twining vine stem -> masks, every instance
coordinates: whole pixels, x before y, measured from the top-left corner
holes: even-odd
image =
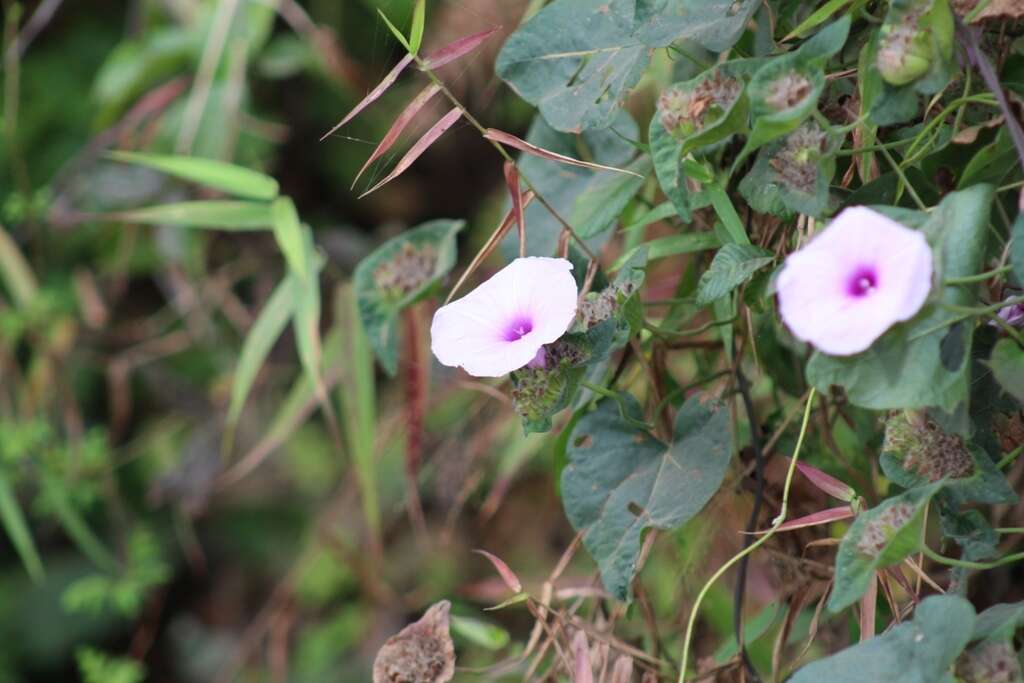
[[[685,683],[693,631],[699,610],[705,596],[716,581],[735,564],[768,541],[785,521],[787,515],[789,494],[800,452],[806,435],[816,390],[812,388],[808,395],[798,438],[785,480],[779,514],[773,521],[771,528],[755,542],[739,552],[718,569],[703,586],[691,610],[687,625],[678,683]]]

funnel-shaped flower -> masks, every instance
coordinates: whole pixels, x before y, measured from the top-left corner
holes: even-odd
[[[498,377],[523,367],[535,359],[544,344],[553,342],[563,335],[574,320],[577,304],[577,287],[571,272],[572,264],[563,258],[528,257],[515,260],[466,296],[436,311],[431,328],[432,351],[442,364],[454,367],[462,367],[471,375],[482,377]]]
[[[781,316],[795,336],[832,355],[851,355],[865,350],[893,324],[912,318],[924,304],[932,285],[932,252],[922,233],[908,228],[867,207],[852,207],[841,212],[824,231],[803,248],[789,256],[778,279],[777,286]]]

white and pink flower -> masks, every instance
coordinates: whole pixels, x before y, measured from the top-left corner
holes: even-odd
[[[566,258],[526,257],[516,259],[466,296],[440,308],[434,316],[431,328],[431,345],[433,353],[442,364],[453,367],[462,367],[471,375],[481,377],[499,377],[534,362],[543,365],[543,345],[554,342],[565,333],[575,318],[577,303],[577,285],[571,273],[572,265]]]
[[[822,233],[788,257],[777,282],[779,306],[782,319],[796,337],[831,355],[851,355],[864,351],[894,324],[911,319],[924,304],[932,287],[933,255],[924,235],[866,207],[851,207],[841,212]]]

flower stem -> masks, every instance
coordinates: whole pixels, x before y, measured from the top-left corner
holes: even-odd
[[[728,569],[769,540],[785,521],[788,510],[789,495],[800,452],[805,439],[816,390],[812,388],[809,393],[806,402],[801,428],[785,480],[779,514],[773,521],[769,530],[755,542],[734,556],[715,572],[704,585],[698,595],[690,614],[684,641],[684,646],[678,683],[685,683],[691,643],[696,619],[701,603],[712,586]]]
[[[1024,552],[1012,554],[991,562],[985,563],[946,557],[936,552],[926,545],[922,545],[921,552],[930,559],[940,564],[968,569],[985,570],[1024,560]]]
[[[966,276],[949,278],[944,280],[943,284],[947,286],[955,285],[968,284],[983,282],[1002,274],[1010,272],[1012,266],[1004,265],[1004,266],[980,273]]]
[[[997,465],[997,468],[1001,470],[1004,469],[1015,461],[1024,451],[1024,444],[1022,444],[1002,458]]]

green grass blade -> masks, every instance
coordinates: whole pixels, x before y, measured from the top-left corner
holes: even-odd
[[[401,31],[393,25],[382,10],[378,9],[379,14],[391,32],[407,51],[410,54],[416,54],[409,42]]]
[[[133,223],[230,230],[259,230],[271,228],[274,222],[270,203],[238,201],[208,200],[210,201],[190,201],[143,208],[107,215],[110,219]]]
[[[18,307],[23,308],[35,297],[38,291],[38,286],[33,272],[17,245],[7,232],[0,225],[0,276],[5,284],[14,302]]]
[[[341,356],[346,359],[348,373],[338,393],[342,412],[342,418],[347,448],[353,461],[360,487],[364,516],[372,539],[379,544],[380,520],[375,452],[376,394],[373,353],[358,314],[356,298],[353,288],[349,285],[342,288],[337,292],[335,317],[339,326],[347,332],[342,338],[343,351]]]
[[[240,354],[233,381],[227,419],[228,424],[233,427],[237,422],[256,377],[277,340],[294,313],[292,285],[286,279],[276,287],[247,335]]]
[[[3,472],[0,472],[0,519],[9,538],[31,579],[38,584],[44,577],[44,571],[42,563],[30,531],[10,483]]]
[[[290,269],[300,278],[305,278],[308,271],[303,243],[303,234],[297,211],[293,201],[288,197],[279,197],[272,205],[274,235],[278,245],[284,255]]]
[[[277,197],[279,189],[277,181],[271,177],[243,167],[211,159],[187,156],[163,155],[118,151],[109,153],[110,158],[121,162],[145,166],[182,179],[210,187],[241,198],[270,201]]]
[[[414,9],[410,31],[409,48],[410,53],[416,55],[421,47],[425,24],[425,8],[426,4],[425,0],[417,0]]]

